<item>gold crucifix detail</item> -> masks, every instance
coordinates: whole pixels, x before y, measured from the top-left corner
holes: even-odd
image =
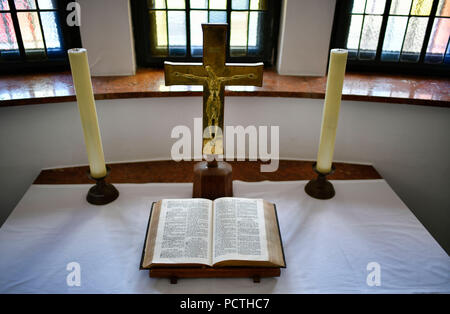
[[[203,154],[211,154],[223,155],[223,136],[222,132],[218,132],[218,128],[223,132],[224,116],[224,86],[237,85],[262,86],[263,68],[263,63],[245,64],[225,64],[226,56],[227,24],[203,24],[203,64],[197,63],[181,63],[165,62],[165,85],[203,85],[203,129],[208,131],[204,133],[203,144]]]

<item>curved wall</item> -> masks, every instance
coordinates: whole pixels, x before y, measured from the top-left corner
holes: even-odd
[[[335,160],[373,164],[396,192],[446,250],[450,251],[450,232],[448,228],[450,201],[448,190],[450,147],[448,139],[450,132],[450,111],[446,108],[380,103],[343,101],[336,142]],[[0,224],[4,221],[41,169],[73,165],[88,164],[76,102],[0,108],[0,165],[1,169],[0,186]],[[97,107],[106,160],[110,162],[169,159],[171,147],[176,140],[170,137],[172,128],[177,125],[186,125],[193,129],[193,118],[201,116],[201,97],[187,97],[183,98],[156,98],[105,100],[97,102]],[[225,125],[268,125],[280,125],[280,159],[315,159],[318,145],[323,100],[289,98],[227,97],[225,107]]]

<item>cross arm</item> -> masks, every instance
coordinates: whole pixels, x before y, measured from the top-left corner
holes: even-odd
[[[207,77],[206,71],[201,63],[175,63],[166,61],[164,64],[165,78],[165,85],[169,86],[172,85],[203,85],[205,80],[191,76],[202,77]],[[189,74],[186,76],[182,75]]]
[[[244,75],[244,77],[237,78],[232,80],[227,80],[224,85],[238,85],[257,86],[261,87],[263,82],[263,68],[264,64],[262,63],[246,64],[235,64],[237,63],[230,64],[226,64],[222,75],[220,76],[227,77],[232,77],[235,75],[239,76]]]

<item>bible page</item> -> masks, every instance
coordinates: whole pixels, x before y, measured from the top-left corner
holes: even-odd
[[[227,198],[215,199],[213,216],[214,221],[213,226],[214,231],[213,238],[213,263],[216,263],[227,260],[237,260],[268,261],[268,253],[263,203],[263,199]]]
[[[212,225],[212,201],[205,199],[167,199],[162,201],[154,252],[153,263],[170,264],[179,263],[185,264],[196,263],[211,265],[211,251]]]

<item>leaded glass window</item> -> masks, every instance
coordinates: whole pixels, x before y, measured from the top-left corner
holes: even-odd
[[[0,66],[2,71],[5,68],[11,69],[32,68],[37,65],[45,64],[47,66],[51,66],[53,61],[57,64],[62,65],[67,63],[66,49],[71,48],[73,42],[79,43],[79,29],[74,26],[74,32],[70,33],[69,27],[65,25],[66,11],[66,6],[69,1],[51,0],[0,0]],[[70,34],[74,38],[68,38]]]
[[[147,0],[144,6],[140,0],[132,1],[134,14],[135,35],[138,49],[137,53],[144,64],[160,64],[165,60],[196,60],[201,58],[203,41],[201,25],[205,23],[228,23],[229,27],[227,49],[228,59],[272,62],[278,29],[279,7],[281,1],[257,0]],[[146,14],[141,13],[145,10]]]
[[[349,52],[349,65],[367,65],[374,64],[380,69],[408,68],[412,69],[416,68],[423,72],[429,69],[439,72],[447,71],[450,60],[449,40],[450,34],[450,0],[356,0],[352,1],[338,1],[335,23],[335,36],[332,45],[347,48]]]

